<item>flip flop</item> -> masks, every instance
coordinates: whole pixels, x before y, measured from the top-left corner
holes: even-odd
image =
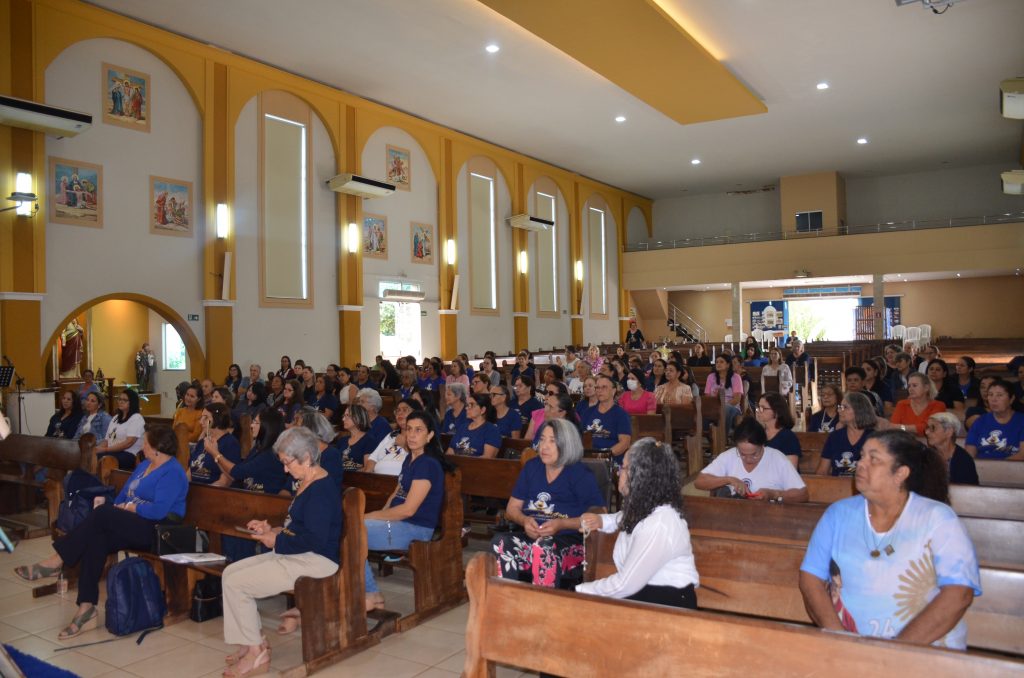
[[[15,574],[27,581],[36,581],[40,579],[58,576],[61,571],[62,567],[50,568],[44,567],[37,563],[30,566],[21,566],[14,568]]]

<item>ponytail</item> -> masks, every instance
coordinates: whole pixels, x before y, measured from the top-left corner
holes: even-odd
[[[907,432],[895,430],[871,432],[866,439],[874,439],[879,441],[893,457],[892,471],[896,471],[901,466],[908,466],[909,473],[904,485],[904,489],[939,502],[950,504],[948,468],[946,462],[939,453]]]

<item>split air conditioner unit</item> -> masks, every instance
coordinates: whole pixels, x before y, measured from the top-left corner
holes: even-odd
[[[1024,119],[1024,77],[1019,77],[1003,80],[1000,84],[1000,109],[1003,117],[1011,119]]]
[[[374,198],[386,196],[394,193],[396,189],[395,185],[349,173],[337,175],[326,182],[331,191],[354,195],[365,198]]]
[[[518,214],[508,218],[508,222],[511,227],[529,231],[540,231],[542,232],[550,230],[554,225],[554,221],[531,216],[527,214]]]
[[[403,302],[422,302],[425,298],[425,293],[421,291],[387,289],[383,292],[382,299],[386,301]]]
[[[1024,195],[1024,170],[1012,170],[1001,174],[1003,193],[1010,195]]]
[[[42,132],[57,138],[72,137],[89,129],[92,123],[92,116],[88,114],[12,97],[0,96],[0,124]]]

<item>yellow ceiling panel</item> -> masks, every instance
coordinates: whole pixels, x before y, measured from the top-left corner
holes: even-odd
[[[763,113],[768,109],[744,85],[652,0],[478,0],[484,4],[557,48],[677,122],[688,124]]]

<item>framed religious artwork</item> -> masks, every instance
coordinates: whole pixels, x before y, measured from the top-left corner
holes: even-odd
[[[410,152],[408,149],[387,145],[386,150],[386,180],[390,183],[395,184],[399,190],[411,191],[411,175]]]
[[[50,189],[49,204],[49,221],[54,223],[103,228],[103,202],[102,165],[53,157],[49,158],[48,180]]]
[[[107,63],[102,63],[102,91],[103,113],[102,118],[104,123],[114,125],[148,133],[150,129],[152,106],[152,96],[150,75]]]
[[[157,176],[150,176],[149,231],[155,234],[189,237],[193,236],[193,183]]]
[[[413,263],[430,264],[434,264],[434,251],[435,247],[434,228],[432,225],[423,223],[411,222],[411,258]]]
[[[388,259],[387,217],[380,215],[364,214],[362,238],[363,252],[364,257]]]

